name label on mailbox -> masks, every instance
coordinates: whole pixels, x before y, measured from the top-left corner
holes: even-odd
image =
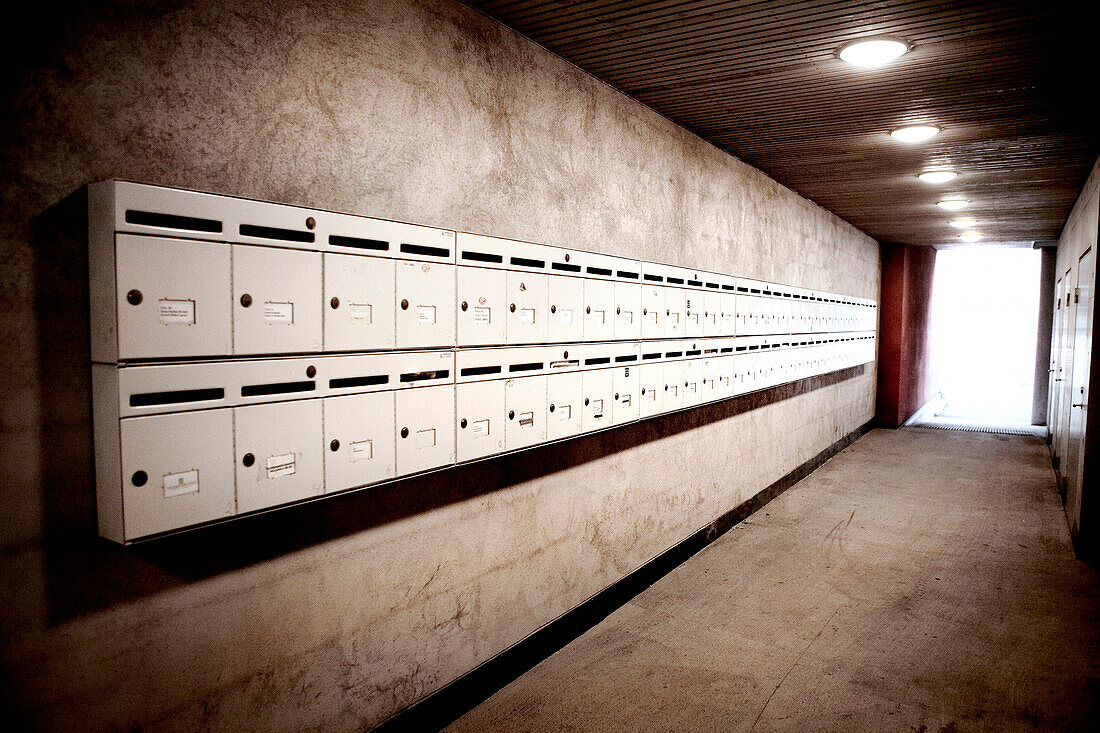
[[[474,437],[479,437],[488,436],[490,433],[490,422],[487,418],[482,420],[475,420],[472,424],[472,433]]]
[[[417,317],[417,322],[421,324],[436,324],[436,307],[423,305],[418,306]]]
[[[167,325],[195,325],[195,300],[160,299],[158,303],[158,315],[160,323]]]
[[[294,304],[291,302],[278,302],[268,301],[264,303],[264,319],[267,324],[272,325],[292,325],[294,320]]]
[[[357,462],[373,459],[373,449],[372,440],[368,439],[364,440],[354,441],[350,443],[351,453],[351,462]]]
[[[349,308],[349,314],[351,319],[357,321],[362,321],[368,324],[372,322],[372,307],[370,304],[358,303],[350,303]]]
[[[487,324],[491,322],[491,310],[489,307],[477,306],[473,310],[473,319],[475,323],[483,323]]]
[[[294,475],[296,472],[296,458],[294,453],[278,455],[268,457],[266,464],[266,474],[268,479],[273,479],[286,476]]]
[[[171,473],[163,475],[163,493],[165,498],[171,498],[183,495],[198,493],[199,489],[199,476],[197,470],[192,469],[188,471],[176,473]]]

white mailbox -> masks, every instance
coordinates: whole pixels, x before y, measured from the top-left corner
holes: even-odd
[[[636,340],[641,338],[642,324],[641,286],[634,283],[616,282],[614,286],[615,298],[615,314],[614,337],[618,340]]]
[[[685,305],[685,321],[684,336],[695,338],[703,335],[704,292],[697,290],[683,289],[683,294]]]
[[[322,346],[322,278],[320,253],[275,248],[234,245],[232,251],[234,353],[240,355],[286,353],[320,351]]]
[[[323,276],[324,346],[326,351],[343,351],[392,349],[395,344],[395,321],[393,296],[395,279],[395,266],[393,260],[352,255],[324,254]]]
[[[687,335],[687,298],[689,291],[683,288],[671,287],[665,287],[665,314],[666,318],[665,331],[665,338],[678,338]]]
[[[395,311],[396,315],[396,344],[398,348],[410,348],[440,346],[453,346],[455,342],[455,266],[446,264],[403,260],[396,263]]]
[[[508,450],[514,450],[546,442],[548,409],[547,396],[547,376],[531,376],[505,381],[504,389],[507,418],[505,425],[505,445]]]
[[[641,339],[657,339],[665,337],[665,286],[646,283],[642,287]]]
[[[491,381],[460,383],[455,386],[457,428],[456,433],[457,461],[473,460],[505,451],[505,429],[506,418],[504,380],[497,379]]]
[[[582,427],[585,432],[601,429],[612,424],[613,406],[613,369],[596,369],[582,372],[583,402]]]
[[[455,390],[453,385],[437,385],[396,391],[396,465],[398,475],[405,475],[455,463]]]
[[[615,296],[614,298],[615,283],[607,280],[584,279],[584,320],[583,337],[585,341],[607,341],[614,339],[614,308]]]
[[[240,514],[323,494],[322,434],[322,401],[317,399],[234,408],[237,501]]]
[[[233,462],[233,428],[231,410],[223,409],[124,419],[120,421],[123,512],[126,541],[234,515],[236,508]]]
[[[731,398],[734,394],[734,384],[735,358],[732,354],[719,357],[718,362],[718,376],[717,397],[720,399]]]
[[[692,358],[683,362],[684,366],[684,407],[689,407],[697,405],[703,402],[703,387],[702,383],[703,375],[703,360],[698,358]]]
[[[545,343],[548,336],[548,276],[531,272],[517,272],[509,271],[506,278],[507,286],[507,344],[537,343]]]
[[[547,378],[547,440],[553,440],[571,437],[580,434],[583,429],[582,419],[584,398],[581,371],[561,373],[551,373]]]
[[[639,366],[628,366],[613,368],[613,393],[612,424],[619,425],[639,419],[641,403],[639,372]]]
[[[572,342],[584,340],[584,278],[552,275],[548,279],[548,300],[549,304],[548,333],[548,342]]]
[[[153,358],[204,356],[223,356],[231,353],[232,331],[230,272],[230,247],[224,244],[118,234],[116,246],[116,297],[118,356],[120,360]]]
[[[638,368],[639,379],[638,398],[640,418],[652,417],[661,413],[663,409],[664,366],[661,362],[641,364]]]
[[[505,343],[507,322],[506,271],[484,268],[459,266],[457,270],[457,342],[459,346],[496,345]]]
[[[396,475],[395,458],[395,434],[394,395],[392,391],[325,398],[323,402],[324,434],[324,468],[326,493],[367,485],[392,478]]]
[[[707,337],[712,337],[722,335],[720,330],[721,314],[721,293],[709,290],[703,292],[703,335]]]
[[[722,336],[733,336],[735,332],[736,294],[725,292],[720,295],[719,306],[719,319],[718,334]]]
[[[684,406],[684,399],[685,387],[684,383],[685,371],[685,363],[678,357],[673,361],[664,362],[663,379],[664,379],[662,413],[680,409]]]

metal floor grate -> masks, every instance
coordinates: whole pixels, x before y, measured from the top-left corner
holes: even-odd
[[[994,434],[1040,436],[1039,429],[1033,429],[1009,427],[987,426],[964,424],[942,423],[915,423],[911,426],[917,427],[956,431],[989,433]]]

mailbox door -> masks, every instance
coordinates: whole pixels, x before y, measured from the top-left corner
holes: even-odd
[[[706,403],[718,399],[719,375],[718,366],[720,360],[716,357],[702,359],[702,378],[700,386],[700,403]]]
[[[393,260],[352,255],[324,254],[324,291],[323,300],[324,322],[324,347],[326,351],[343,351],[389,349],[395,347],[393,294],[395,273]]]
[[[124,419],[120,421],[123,510],[125,535],[128,540],[234,515],[236,510],[233,463],[233,431],[231,410],[223,409]]]
[[[684,406],[688,407],[700,404],[703,400],[702,382],[703,376],[703,359],[691,359],[684,362]]]
[[[616,282],[614,286],[615,300],[615,316],[614,337],[618,340],[636,340],[641,338],[642,324],[641,285],[632,283],[624,283]]]
[[[608,281],[584,279],[584,320],[583,337],[585,341],[603,341],[612,340],[614,336],[614,282]]]
[[[639,417],[644,418],[654,416],[662,412],[664,383],[663,376],[664,364],[657,363],[655,364],[644,364],[638,367],[639,377]]]
[[[621,425],[639,419],[641,403],[639,373],[640,367],[636,366],[617,367],[613,370],[613,398],[612,421],[614,425]]]
[[[704,323],[703,317],[705,292],[685,289],[683,293],[685,304],[685,324],[684,335],[688,337],[703,337]]]
[[[666,286],[664,290],[665,294],[665,338],[677,338],[686,336],[686,295],[688,291],[684,289]]]
[[[322,343],[322,264],[321,253],[255,246],[232,245],[234,353],[238,355],[320,351]]]
[[[395,391],[396,409],[396,463],[398,475],[405,475],[455,463],[455,394],[454,385],[437,385]]]
[[[507,343],[513,344],[528,343],[544,343],[548,335],[548,276],[538,273],[509,271],[506,275],[507,291]]]
[[[607,427],[612,424],[613,398],[613,369],[601,369],[582,372],[583,404],[582,411],[582,430],[587,432]]]
[[[230,245],[119,234],[116,241],[116,302],[118,325],[118,358],[122,360],[144,358],[230,355],[232,332]]]
[[[547,377],[547,440],[554,440],[574,436],[582,432],[583,393],[581,371],[572,373],[552,374]]]
[[[717,399],[723,399],[732,397],[734,393],[734,379],[735,357],[732,355],[718,357],[717,380]]]
[[[508,450],[523,448],[545,442],[547,438],[547,376],[532,376],[505,381],[505,406],[507,410],[507,419],[505,425],[505,445]]]
[[[238,510],[243,513],[287,503],[323,493],[322,439],[322,401],[315,399],[292,402],[234,408],[237,496]]]
[[[394,398],[392,391],[375,393],[327,398],[323,400],[324,428],[324,445],[325,493],[362,486],[395,477]]]
[[[724,293],[720,295],[719,308],[720,306],[718,335],[723,336],[732,336],[735,332],[735,312],[736,296],[731,293]]]
[[[666,320],[665,313],[665,289],[662,285],[642,285],[642,292],[641,339],[652,339],[663,338]]]
[[[457,418],[456,439],[457,458],[459,462],[473,460],[505,451],[505,415],[504,384],[502,379],[484,382],[460,383],[455,386]]]
[[[679,409],[684,406],[684,377],[685,373],[684,362],[678,361],[674,362],[666,362],[663,366],[662,413]]]
[[[459,346],[492,345],[504,344],[506,340],[506,288],[504,271],[484,268],[458,266],[457,271],[457,333]]]
[[[703,336],[716,336],[720,335],[721,294],[717,292],[707,291],[703,293]]]
[[[452,346],[455,342],[455,269],[453,265],[422,262],[398,261],[396,267],[395,311],[396,315],[396,348],[408,348]]]
[[[548,323],[548,342],[574,342],[583,340],[584,282],[582,278],[550,275],[548,279],[549,318]]]

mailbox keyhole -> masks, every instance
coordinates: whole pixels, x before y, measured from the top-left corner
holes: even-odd
[[[330,443],[330,450],[334,452],[338,451],[340,447],[340,443],[338,439],[333,439]]]
[[[587,307],[586,308],[586,313],[589,314],[591,313],[591,307],[589,306]]]
[[[619,400],[619,393],[615,393],[614,398],[615,400]]]
[[[647,309],[643,309],[643,315],[647,315]]]
[[[515,415],[514,411],[509,411],[509,412],[508,416],[510,420],[513,420]]]
[[[462,311],[464,311],[464,312],[468,310],[468,303],[467,301],[463,301],[460,306]]]
[[[340,304],[338,297],[332,297],[330,301],[330,307],[333,309],[337,309]]]
[[[306,368],[306,374],[308,378],[312,378],[316,376],[316,370],[315,366],[311,365]]]
[[[407,427],[403,427],[401,430],[400,434],[402,438],[407,438],[409,434],[409,430]]]
[[[670,310],[666,310],[666,316],[669,316],[670,314]]]
[[[246,467],[251,467],[255,461],[255,456],[251,453],[246,453],[242,459],[242,464]]]
[[[241,295],[240,301],[241,305],[246,308],[251,306],[252,302],[252,296],[246,293]]]
[[[556,313],[556,305],[552,305],[550,309],[551,313]]]
[[[513,302],[511,305],[510,303],[509,309],[511,312],[515,312],[516,308],[516,306]]]
[[[555,405],[552,403],[549,407],[549,410],[552,414],[555,410]]]
[[[400,304],[400,306],[403,310],[407,310],[409,306],[409,302],[407,299],[403,299]]]
[[[308,217],[305,222],[306,227],[311,230],[316,227],[316,221],[314,217]]]
[[[589,398],[585,398],[584,404],[587,406],[588,406],[590,402]]]
[[[617,307],[616,309],[616,313],[617,315],[621,314],[621,307]]]
[[[143,295],[140,290],[133,289],[128,292],[126,297],[129,304],[136,306],[140,304],[143,300]]]
[[[641,390],[641,394],[644,395],[646,393],[646,389],[643,387]]]
[[[467,419],[463,418],[460,423],[460,427],[464,429],[467,427],[468,423]]]
[[[139,470],[134,473],[131,480],[134,486],[140,487],[146,484],[148,479],[147,472]]]

